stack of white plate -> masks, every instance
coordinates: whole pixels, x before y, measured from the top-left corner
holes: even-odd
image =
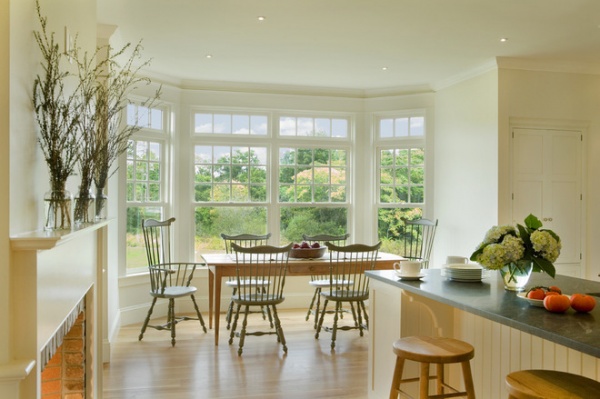
[[[481,281],[482,277],[482,267],[477,264],[449,264],[445,266],[446,275],[449,279],[454,281],[469,282],[474,282]]]

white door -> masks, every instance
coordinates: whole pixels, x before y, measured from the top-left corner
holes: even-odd
[[[561,254],[556,263],[557,273],[579,277],[583,277],[582,262],[582,234],[581,222],[582,200],[582,133],[578,131],[514,128],[513,132],[512,159],[512,183],[513,193],[512,210],[513,222],[522,224],[525,217],[532,213],[542,221],[544,228],[551,229],[560,236],[562,243]]]

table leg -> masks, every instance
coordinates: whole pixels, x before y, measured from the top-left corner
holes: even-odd
[[[213,309],[214,295],[213,297],[214,291],[214,275],[213,270],[209,268],[208,282],[209,298],[209,328],[212,329],[213,327]]]
[[[214,324],[215,346],[219,345],[218,344],[219,336],[220,314],[221,289],[221,285],[222,273],[217,267],[215,271],[214,299],[214,303],[215,307],[214,312]]]

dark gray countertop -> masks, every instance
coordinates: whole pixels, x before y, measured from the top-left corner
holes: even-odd
[[[596,357],[600,357],[600,296],[600,282],[558,275],[554,279],[543,273],[533,273],[527,287],[538,285],[548,286],[553,285],[560,287],[565,294],[582,293],[597,293],[597,304],[591,313],[578,313],[571,309],[562,314],[552,313],[541,307],[532,306],[524,299],[517,297],[517,292],[505,291],[498,272],[490,272],[479,282],[457,282],[447,279],[440,269],[429,269],[424,271],[425,275],[422,280],[412,281],[400,281],[393,270],[369,271],[365,273],[371,278],[480,316]]]

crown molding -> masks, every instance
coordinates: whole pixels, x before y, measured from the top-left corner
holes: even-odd
[[[498,68],[503,69],[526,70],[532,71],[555,72],[566,73],[589,74],[597,75],[600,74],[600,63],[588,63],[574,62],[567,60],[542,60],[523,58],[501,57],[497,57]]]
[[[438,91],[452,86],[457,84],[471,79],[481,75],[498,68],[497,64],[496,59],[491,59],[473,68],[444,80],[439,81],[432,85],[433,90],[437,92]]]

